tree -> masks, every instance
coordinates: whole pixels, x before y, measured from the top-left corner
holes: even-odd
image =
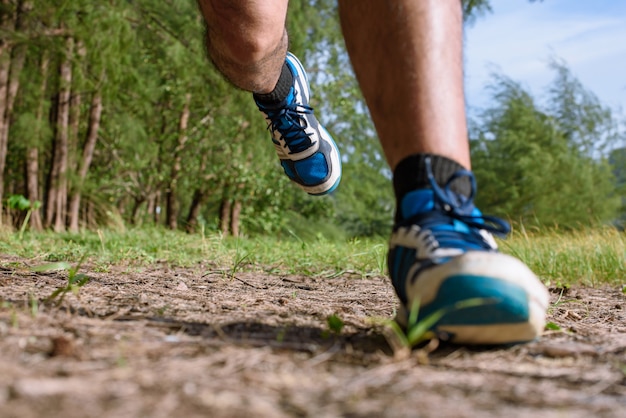
[[[621,208],[619,217],[616,221],[617,225],[623,229],[626,229],[626,146],[613,149],[610,153],[608,161],[612,168],[616,181],[616,194],[621,197]],[[626,141],[626,132],[622,136]]]
[[[0,183],[0,191],[45,202],[46,225],[59,231],[116,224],[119,215],[131,223],[153,222],[193,231],[199,222],[216,231],[222,224],[229,234],[279,233],[314,220],[329,230],[358,235],[385,234],[390,226],[393,199],[389,172],[343,45],[335,0],[290,2],[288,24],[291,49],[301,58],[309,73],[317,115],[337,140],[343,158],[345,183],[332,196],[312,199],[288,181],[282,173],[261,116],[248,93],[236,90],[213,68],[204,55],[203,24],[194,2],[183,0],[113,0],[103,3],[84,0],[2,0],[0,53],[0,134]],[[463,0],[467,20],[489,11],[488,0]],[[41,228],[39,209],[34,209],[31,219],[32,228]]]
[[[589,101],[570,101],[571,97],[592,97],[574,77],[562,78],[563,68],[559,67],[557,80],[552,86],[552,96],[546,109],[540,108],[532,96],[517,83],[502,75],[495,75],[491,88],[493,92],[493,106],[484,112],[480,121],[474,123],[471,146],[474,169],[480,189],[477,200],[478,207],[529,225],[558,225],[572,228],[584,225],[607,222],[615,218],[619,203],[615,196],[615,184],[606,159],[599,147],[589,148],[580,144],[588,144],[594,135],[611,137],[596,124],[588,125],[589,131],[578,126],[581,120],[590,121],[606,120],[605,128],[612,126],[610,113],[597,103],[590,105]],[[569,93],[565,95],[555,94],[564,91]],[[565,117],[570,114],[577,117]]]

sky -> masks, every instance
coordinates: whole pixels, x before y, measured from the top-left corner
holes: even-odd
[[[546,0],[532,3],[527,0],[491,0],[493,12],[481,17],[465,31],[465,67],[467,100],[471,113],[490,104],[489,93],[485,88],[493,72],[499,72],[520,83],[532,93],[534,97],[541,98],[554,76],[548,65],[551,57],[562,59],[585,88],[595,93],[603,104],[611,107],[617,115],[626,115],[626,0]]]

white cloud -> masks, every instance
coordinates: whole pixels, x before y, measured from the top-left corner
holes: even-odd
[[[626,107],[626,12],[620,13],[600,7],[587,10],[571,7],[571,2],[552,0],[537,4],[530,4],[524,1],[494,0],[494,13],[479,20],[466,33],[466,88],[470,105],[485,106],[488,98],[482,87],[489,81],[490,68],[497,67],[502,73],[530,87],[533,93],[539,94],[553,76],[547,64],[551,55],[564,59],[573,72],[587,88],[596,93],[603,102],[613,107]],[[584,3],[595,3],[598,7],[600,2],[576,2],[577,7]]]

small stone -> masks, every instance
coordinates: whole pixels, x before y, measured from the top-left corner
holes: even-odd
[[[559,342],[557,343],[546,343],[537,345],[533,350],[534,353],[539,354],[554,358],[572,357],[576,357],[580,355],[585,355],[598,356],[598,351],[595,347],[588,344],[572,342]]]
[[[188,287],[185,283],[181,281],[176,288],[176,290],[181,291],[188,291],[189,289]]]
[[[53,357],[60,356],[71,356],[75,354],[75,345],[73,341],[63,336],[60,336],[52,338],[52,348],[49,355]]]

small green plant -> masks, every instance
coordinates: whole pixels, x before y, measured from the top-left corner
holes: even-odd
[[[230,273],[230,278],[234,278],[236,273],[240,270],[243,265],[244,261],[250,257],[250,253],[244,250],[245,251],[240,252],[240,245],[241,241],[238,239],[236,243],[235,249],[235,253]]]
[[[60,305],[63,301],[66,295],[70,292],[77,296],[82,287],[89,281],[89,277],[82,273],[78,272],[86,256],[83,256],[76,266],[73,267],[69,262],[58,262],[50,263],[34,267],[32,271],[39,272],[44,272],[58,270],[66,270],[68,273],[68,278],[67,283],[63,286],[58,288],[47,297],[45,301],[52,301],[56,300],[57,305]]]
[[[327,324],[329,328],[329,330],[335,334],[340,334],[345,325],[344,321],[336,314],[331,314],[327,319]]]
[[[36,317],[39,311],[38,300],[31,292],[29,295],[29,299],[30,313],[33,318]]]
[[[439,309],[421,320],[419,318],[419,310],[420,304],[418,300],[415,300],[410,311],[407,323],[406,330],[403,330],[399,324],[395,321],[390,321],[388,325],[390,326],[399,340],[402,346],[410,349],[425,341],[435,338],[436,334],[431,329],[445,314],[462,309],[490,304],[497,303],[497,300],[492,298],[470,298],[457,302],[450,306]]]
[[[164,316],[166,312],[170,307],[169,305],[165,305],[161,307],[156,309],[156,316],[161,317],[163,317]]]
[[[286,328],[281,328],[278,332],[276,336],[276,340],[278,343],[282,343],[283,342],[287,332],[287,328],[285,327]]]
[[[12,209],[16,209],[22,211],[26,211],[26,215],[22,223],[18,236],[21,241],[25,230],[33,210],[37,210],[41,205],[41,201],[36,201],[32,202],[24,197],[23,195],[12,195],[8,197],[7,202],[8,207]]]
[[[545,326],[545,330],[560,331],[563,329],[557,324],[553,322],[547,322]]]

